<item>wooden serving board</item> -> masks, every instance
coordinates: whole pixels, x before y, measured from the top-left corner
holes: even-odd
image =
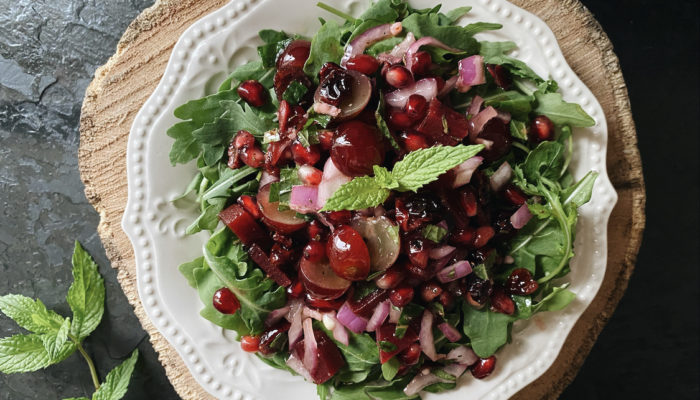
[[[157,352],[171,382],[180,396],[186,399],[208,399],[212,397],[197,384],[176,352],[156,329],[146,315],[137,293],[134,255],[131,243],[120,226],[127,199],[126,156],[127,138],[135,115],[156,87],[164,71],[172,49],[182,32],[197,20],[223,6],[228,0],[159,0],[131,23],[120,41],[115,55],[102,67],[98,69],[85,97],[80,121],[81,139],[79,154],[79,166],[87,197],[101,216],[98,231],[114,268],[118,269],[118,279]],[[635,263],[645,222],[645,193],[642,169],[626,86],[611,42],[591,13],[578,0],[510,0],[515,4],[539,16],[550,26],[556,36],[568,63],[599,100],[605,112],[609,131],[607,162],[610,178],[618,193],[619,200],[611,216],[608,228],[608,263],[604,281],[595,299],[574,327],[554,365],[541,377],[515,395],[516,399],[556,398],[573,379],[602,329],[610,317],[626,288]]]

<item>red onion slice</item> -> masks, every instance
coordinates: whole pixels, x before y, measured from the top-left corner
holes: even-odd
[[[479,358],[472,349],[466,346],[460,346],[448,352],[446,359],[453,360],[457,363],[465,365],[470,366],[477,362]]]
[[[433,374],[428,372],[427,374],[419,374],[414,377],[409,383],[404,390],[404,393],[408,396],[413,396],[417,394],[426,387],[436,383],[442,382],[443,380]]]
[[[338,188],[352,179],[352,178],[340,172],[329,157],[324,166],[322,180],[318,187],[318,196],[316,204],[320,209],[324,206],[326,202]]]
[[[377,305],[366,327],[367,331],[371,332],[375,331],[378,327],[382,325],[388,316],[390,311],[390,300],[385,300]]]
[[[455,175],[453,183],[451,188],[457,188],[469,183],[473,174],[476,170],[483,162],[483,157],[478,156],[474,156],[465,161],[452,169]]]
[[[520,229],[526,225],[530,220],[533,217],[529,210],[527,204],[523,204],[510,218],[510,222],[515,229]]]
[[[291,324],[288,333],[289,347],[290,351],[296,343],[301,339],[303,327],[302,326],[302,312],[303,304],[300,302],[295,302],[290,305],[290,315],[287,317]]]
[[[436,78],[424,78],[405,88],[395,90],[386,94],[385,98],[386,104],[393,107],[402,108],[406,105],[409,97],[414,94],[418,94],[424,97],[429,102],[433,100],[437,95],[438,89]]]
[[[269,183],[279,181],[279,177],[277,177],[263,170],[260,181],[259,186],[262,187]]]
[[[447,50],[451,52],[458,53],[462,52],[462,50],[451,47],[432,37],[427,36],[417,40],[411,45],[405,53],[404,60],[406,67],[409,71],[412,71],[412,65],[414,56],[422,46],[429,45],[441,48]]]
[[[498,113],[494,107],[490,106],[484,109],[474,116],[469,120],[469,138],[472,143],[474,143],[477,137],[482,130],[486,123],[492,119],[497,117]]]
[[[368,320],[353,313],[346,301],[341,307],[337,314],[337,318],[340,323],[350,330],[356,333],[362,333],[367,326]]]
[[[409,32],[406,36],[404,40],[395,46],[390,52],[386,53],[382,53],[377,56],[377,59],[381,62],[385,62],[389,64],[396,64],[402,62],[405,54],[409,47],[416,41],[415,37],[413,33]]]
[[[428,310],[425,310],[422,317],[420,329],[419,334],[419,341],[421,349],[426,356],[433,361],[436,361],[438,359],[438,355],[435,346],[432,328],[434,317],[432,313]]]
[[[380,25],[369,29],[355,38],[346,46],[344,54],[339,64],[344,67],[349,59],[357,55],[364,53],[365,49],[376,42],[398,35],[402,30],[402,24],[399,22],[395,22],[397,23]]]
[[[346,328],[337,320],[336,316],[335,311],[324,314],[324,325],[325,323],[325,318],[329,318],[333,324],[332,330],[334,339],[345,345],[349,345],[349,337]]]
[[[460,340],[462,336],[459,331],[447,322],[442,323],[437,326],[440,330],[450,342],[455,342]]]
[[[266,318],[265,322],[265,326],[269,327],[274,325],[288,314],[290,309],[290,305],[288,305],[281,308],[271,311]]]
[[[316,368],[318,361],[318,352],[316,339],[313,330],[313,322],[311,318],[307,318],[303,321],[304,343],[304,351],[303,364],[305,368],[309,371],[313,372]]]
[[[458,75],[455,75],[450,78],[446,81],[444,86],[440,91],[438,94],[438,97],[442,97],[446,95],[454,89],[456,85],[458,79]]]
[[[402,308],[392,307],[394,306],[390,307],[389,318],[389,322],[394,324],[398,323],[399,320],[402,312]]]
[[[491,189],[495,192],[500,191],[511,179],[513,175],[512,169],[508,162],[503,162],[490,178],[490,183]]]
[[[480,96],[476,95],[472,100],[469,107],[467,111],[467,115],[475,116],[476,115],[481,111],[481,107],[484,103],[484,99]]]
[[[456,249],[455,247],[447,245],[437,247],[430,250],[429,255],[430,258],[435,260],[444,258],[445,257],[452,254]]]
[[[444,367],[443,371],[455,377],[455,378],[459,378],[466,370],[469,366],[462,364],[455,363]]]
[[[459,61],[458,70],[459,68],[459,77],[456,83],[457,90],[463,93],[468,91],[473,86],[483,84],[487,81],[485,79],[483,57],[478,55],[474,55],[466,58]]]
[[[324,320],[323,319],[323,314],[317,310],[304,306],[303,308],[302,315],[305,317],[311,318],[320,321]]]
[[[468,261],[464,260],[451,265],[439,271],[437,275],[438,280],[443,283],[446,283],[466,276],[472,272],[472,267]]]
[[[310,372],[304,367],[303,363],[297,356],[294,351],[287,360],[286,363],[289,367],[309,382],[313,382]]]
[[[317,204],[319,187],[315,186],[296,185],[292,187],[289,204],[290,209],[303,214],[312,213],[317,211],[321,208]]]

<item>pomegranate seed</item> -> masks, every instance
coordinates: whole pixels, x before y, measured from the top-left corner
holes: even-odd
[[[454,295],[451,293],[447,291],[443,291],[438,298],[439,303],[440,303],[444,308],[449,309],[454,305]]]
[[[508,201],[514,205],[519,206],[523,205],[527,202],[527,198],[525,194],[519,189],[515,186],[511,184],[506,187],[504,191],[504,195]]]
[[[298,172],[298,176],[301,181],[305,185],[312,186],[316,186],[321,183],[322,177],[322,171],[309,165],[304,165],[299,168]]]
[[[335,225],[345,225],[349,224],[352,217],[352,213],[346,209],[341,211],[336,211],[328,213],[328,219]]]
[[[475,234],[473,244],[474,248],[479,248],[483,247],[492,239],[495,234],[494,229],[490,226],[482,226],[477,228]]]
[[[299,141],[295,141],[292,146],[292,152],[294,160],[298,165],[314,165],[319,161],[321,156],[319,146],[315,145],[311,145],[310,147],[304,147]]]
[[[312,220],[309,224],[307,228],[307,232],[310,239],[320,241],[324,238],[326,233],[326,229],[324,225],[316,220]]]
[[[278,232],[273,232],[272,238],[274,242],[278,243],[290,249],[293,245],[293,241],[291,237],[282,234]]]
[[[254,107],[259,107],[263,106],[266,102],[267,98],[267,94],[265,89],[262,84],[257,81],[253,80],[247,80],[240,84],[237,90],[238,95],[245,101],[250,105]]]
[[[391,290],[389,294],[389,299],[395,307],[403,307],[410,303],[414,296],[414,290],[411,286],[403,284]]]
[[[413,343],[408,347],[400,353],[397,356],[400,362],[405,365],[414,365],[418,362],[422,352],[420,345],[417,343]]]
[[[254,197],[247,195],[242,195],[237,200],[238,204],[242,206],[248,213],[256,219],[260,219],[262,215],[258,205],[257,201]]]
[[[524,268],[520,268],[513,271],[505,283],[505,289],[507,293],[518,295],[529,295],[535,292],[538,288],[538,283],[532,277],[530,271]]]
[[[218,290],[214,293],[213,300],[213,305],[215,309],[221,313],[226,314],[234,314],[240,307],[239,301],[233,292],[225,287]]]
[[[259,351],[264,355],[268,355],[276,353],[278,349],[272,347],[279,335],[283,333],[288,331],[291,325],[288,321],[282,320],[274,326],[270,328],[261,334],[260,337]]]
[[[326,244],[316,241],[310,241],[305,247],[303,251],[303,257],[307,260],[313,262],[320,262],[326,259]]]
[[[441,286],[435,282],[427,282],[422,284],[420,289],[421,297],[425,302],[430,302],[434,300],[444,292]]]
[[[413,74],[420,75],[424,75],[429,74],[432,61],[430,54],[424,51],[419,51],[413,55],[411,70]]]
[[[553,140],[554,136],[554,125],[550,119],[547,116],[541,115],[534,118],[530,125],[529,136],[530,140],[537,143],[545,141]]]
[[[375,280],[375,284],[381,289],[392,289],[396,287],[405,277],[405,273],[401,269],[396,266],[393,266],[386,271],[380,277]]]
[[[324,131],[320,132],[318,136],[321,148],[325,151],[330,151],[332,147],[333,143],[334,132],[329,130]]]
[[[287,295],[288,295],[294,298],[298,298],[302,295],[304,291],[304,287],[302,282],[300,281],[296,281],[286,289]]]
[[[399,199],[396,199],[395,204],[395,220],[400,226],[403,231],[407,231],[408,229],[409,216],[408,211],[404,204],[403,200]]]
[[[471,293],[468,292],[465,296],[464,296],[468,303],[469,304],[473,307],[477,309],[479,309],[483,308],[484,304],[482,304],[475,300]]]
[[[477,215],[477,199],[475,191],[469,186],[466,186],[459,191],[459,196],[460,202],[465,212],[468,217],[473,217]]]
[[[404,129],[409,128],[413,126],[414,122],[411,118],[406,112],[396,109],[391,109],[388,113],[388,120],[389,124],[396,128],[400,129]]]
[[[397,64],[392,66],[388,68],[384,76],[387,83],[392,86],[396,88],[402,88],[412,84],[414,80],[413,76],[409,70],[403,66]]]
[[[246,335],[241,338],[241,347],[244,351],[252,353],[257,352],[259,348],[260,342],[260,338],[261,337],[257,336]]]
[[[404,110],[413,121],[417,122],[423,119],[427,112],[428,104],[426,98],[418,94],[414,94],[409,97],[405,106]]]
[[[404,148],[409,152],[430,147],[426,138],[422,135],[416,132],[403,132],[400,136],[403,142]]]
[[[408,242],[408,249],[407,254],[412,264],[421,268],[426,268],[428,263],[430,247],[427,242],[421,238],[415,238]]]
[[[493,286],[491,280],[484,280],[479,278],[475,276],[470,276],[467,280],[467,299],[471,304],[477,308],[481,308],[484,304],[485,306],[487,300],[491,295],[493,291]]]
[[[495,367],[496,363],[496,359],[493,355],[487,358],[480,358],[475,364],[471,366],[471,372],[474,377],[478,379],[483,379],[490,375],[493,371]]]
[[[489,73],[494,79],[495,83],[500,87],[508,91],[512,85],[512,80],[509,71],[501,65],[492,64],[488,64],[487,69]]]
[[[515,310],[515,305],[512,299],[505,292],[502,287],[495,287],[491,296],[491,309],[494,311],[509,315],[513,314]]]
[[[264,164],[265,160],[265,156],[263,152],[259,148],[255,147],[244,147],[240,153],[242,161],[247,165],[253,168],[260,168]]]
[[[360,72],[366,75],[371,75],[375,73],[379,67],[379,61],[375,58],[371,56],[363,54],[360,54],[349,59],[346,64],[346,69]]]
[[[305,301],[308,306],[322,310],[338,310],[342,305],[345,301],[345,297],[341,297],[333,300],[327,300],[319,299],[315,298],[308,293],[306,293]]]
[[[255,139],[253,135],[249,132],[244,130],[239,130],[233,140],[236,149],[241,149],[245,147],[250,147],[255,145]]]
[[[473,243],[475,236],[476,232],[475,232],[474,228],[468,227],[464,229],[458,229],[454,231],[450,234],[450,238],[449,242],[456,245],[463,246],[469,246]]]

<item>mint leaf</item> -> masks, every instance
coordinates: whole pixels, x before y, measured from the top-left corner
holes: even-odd
[[[283,94],[283,99],[289,102],[290,104],[295,105],[299,103],[300,101],[308,91],[308,88],[295,79],[289,85]]]
[[[534,95],[537,101],[537,106],[534,111],[535,113],[548,116],[553,123],[560,126],[565,125],[569,125],[573,127],[587,127],[595,125],[596,121],[592,118],[582,109],[580,105],[563,101],[562,95],[558,93],[542,93],[538,91]]]
[[[390,382],[397,374],[400,367],[400,363],[396,357],[393,357],[389,360],[381,365],[382,374],[385,380]]]
[[[388,198],[390,191],[377,182],[375,178],[366,176],[364,177],[358,177],[343,185],[329,198],[321,211],[356,210],[360,210],[375,206],[382,203]]]
[[[74,351],[75,347],[71,345],[61,352],[58,357],[52,360],[44,345],[41,335],[35,334],[17,335],[0,339],[0,372],[8,374],[35,371],[46,367],[67,357]]]
[[[119,400],[126,394],[131,376],[138,357],[138,350],[135,350],[130,357],[120,365],[114,368],[106,377],[104,382],[96,392],[92,395],[92,400]]]
[[[67,317],[61,327],[56,334],[45,334],[41,337],[45,348],[51,360],[54,361],[60,358],[61,354],[74,344],[70,343],[67,343],[69,331],[71,327],[70,319]]]
[[[57,333],[64,323],[65,318],[52,311],[47,309],[40,299],[34,300],[25,296],[19,295],[11,294],[0,297],[0,310],[7,316],[15,321],[20,327],[39,334],[53,334]]]
[[[394,189],[398,188],[399,184],[396,180],[392,173],[385,168],[377,165],[373,166],[374,178],[377,183],[381,186],[388,189]]]
[[[91,257],[76,240],[72,261],[73,268],[72,273],[74,280],[69,289],[66,299],[73,313],[73,323],[71,327],[71,334],[80,340],[84,339],[98,326],[102,318],[104,311],[105,289],[103,278],[99,274],[98,267]]]
[[[401,161],[397,162],[394,166],[392,173],[399,183],[398,191],[416,191],[423,186],[436,180],[439,176],[447,171],[479,153],[485,147],[482,145],[472,145],[468,146],[460,145],[455,146],[437,146],[411,152]]]
[[[388,140],[391,145],[398,153],[402,150],[396,141],[383,117],[384,113],[384,103],[383,94],[384,93],[380,92],[380,98],[378,104],[377,110],[375,112],[375,117],[377,122],[377,126],[384,137]]]
[[[422,233],[423,237],[435,243],[439,243],[447,234],[447,230],[445,228],[432,224],[428,224],[423,228]]]

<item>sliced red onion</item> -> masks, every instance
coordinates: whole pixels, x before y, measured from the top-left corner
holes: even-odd
[[[290,351],[296,343],[301,339],[303,327],[302,326],[302,312],[303,304],[300,302],[295,302],[290,305],[290,313],[287,318],[291,324],[288,333],[289,347]]]
[[[398,35],[402,30],[402,24],[399,22],[395,22],[397,23],[380,25],[369,29],[355,38],[345,47],[345,51],[340,63],[344,68],[348,60],[357,55],[364,53],[365,49],[376,42]]]
[[[404,40],[398,44],[389,52],[382,53],[377,56],[377,59],[381,62],[385,62],[389,64],[396,64],[402,62],[405,54],[409,47],[416,41],[415,36],[410,31],[406,36]]]
[[[326,217],[323,213],[316,213],[316,218],[327,227],[328,227],[331,232],[334,232],[335,227],[334,226]]]
[[[515,229],[520,229],[526,225],[530,220],[533,217],[529,210],[527,204],[523,204],[510,218],[510,222]]]
[[[330,327],[333,333],[333,337],[339,342],[345,345],[349,345],[349,337],[346,328],[337,320],[336,316],[335,311],[328,313],[324,314],[324,326],[326,317],[331,320],[333,325],[332,330]],[[328,325],[325,326],[328,328]]]
[[[478,135],[482,130],[486,123],[492,119],[497,117],[498,113],[494,107],[490,106],[482,110],[474,116],[469,120],[469,137],[471,142],[474,143]]]
[[[479,156],[474,156],[465,161],[452,169],[454,173],[454,181],[451,188],[457,188],[469,183],[473,174],[476,170],[483,162],[483,157]]]
[[[404,60],[406,67],[409,71],[412,71],[412,65],[414,56],[422,46],[429,45],[441,48],[447,50],[451,52],[458,53],[462,52],[462,50],[451,47],[432,37],[426,36],[416,41],[409,47],[404,56]]]
[[[304,367],[303,363],[297,356],[294,351],[287,360],[286,363],[289,367],[309,382],[313,382],[310,372]]]
[[[326,103],[320,102],[314,102],[313,107],[314,111],[319,114],[329,115],[333,117],[337,117],[342,111],[341,109],[332,105]]]
[[[451,260],[456,249],[441,258],[436,260],[431,266],[434,270],[434,271],[438,272],[440,271],[448,265]]]
[[[443,371],[455,377],[455,378],[459,378],[466,370],[468,366],[463,364],[453,363],[443,368]]]
[[[312,213],[317,211],[321,208],[317,206],[318,194],[318,186],[294,185],[296,186],[292,186],[291,194],[289,204],[290,209],[303,214]]]
[[[496,116],[500,119],[506,124],[509,124],[511,120],[511,114],[505,111],[499,110],[497,110],[498,115]]]
[[[340,172],[329,157],[324,166],[322,178],[321,182],[318,187],[318,197],[316,203],[320,210],[324,206],[326,202],[338,188],[352,179],[352,178]]]
[[[303,364],[305,368],[309,371],[314,371],[316,368],[318,360],[318,355],[317,344],[313,330],[313,322],[311,318],[307,318],[303,321],[304,343],[304,351]]]
[[[382,325],[388,316],[391,308],[390,301],[386,300],[377,305],[365,329],[369,332],[374,332],[378,327]]]
[[[481,96],[477,95],[476,94],[474,98],[473,98],[467,111],[467,115],[475,116],[476,115],[481,111],[481,107],[483,104],[484,100]]]
[[[385,99],[386,103],[390,106],[398,108],[403,108],[406,104],[410,96],[414,94],[418,94],[424,97],[429,102],[433,100],[437,95],[438,89],[436,78],[424,78],[405,88],[395,90],[386,94]]]
[[[511,180],[513,173],[512,169],[507,161],[502,163],[499,167],[490,178],[490,183],[491,189],[495,192],[499,191]]]
[[[452,254],[456,249],[455,247],[447,245],[437,247],[430,250],[429,255],[430,258],[435,260],[444,258],[445,257]]]
[[[444,381],[432,373],[428,373],[426,374],[419,374],[414,377],[409,383],[404,390],[404,393],[408,396],[414,396],[426,387],[436,383]]]
[[[390,307],[389,318],[389,322],[394,324],[398,323],[399,320],[402,312],[402,308],[395,307],[391,306],[393,307]]]
[[[420,329],[419,334],[419,341],[421,349],[426,356],[433,361],[436,361],[438,359],[438,355],[435,346],[432,328],[434,318],[433,314],[429,310],[425,310],[422,317]]]
[[[315,309],[310,308],[304,305],[303,309],[302,314],[304,317],[308,317],[319,321],[322,321],[324,316],[322,313]]]
[[[512,256],[508,255],[506,256],[505,256],[503,260],[504,264],[512,264],[516,261],[515,260]]]
[[[281,308],[271,311],[266,318],[265,322],[265,326],[269,327],[274,325],[288,314],[290,309],[290,305],[288,305]]]
[[[262,187],[271,182],[275,182],[279,181],[279,177],[277,177],[263,170],[260,181],[259,186]]]
[[[437,275],[438,280],[443,283],[449,282],[466,276],[472,272],[472,267],[468,261],[464,260],[451,265],[439,271]]]
[[[482,138],[477,137],[474,141],[475,144],[480,144],[484,145],[484,149],[486,150],[490,150],[494,143],[493,141]]]
[[[455,342],[460,340],[462,336],[459,331],[447,322],[444,322],[437,325],[440,330],[450,342]]]
[[[458,70],[459,68],[459,78],[456,83],[457,90],[463,93],[468,91],[473,86],[483,84],[486,82],[485,78],[483,57],[478,55],[474,55],[459,61]]]
[[[457,81],[459,77],[460,76],[456,75],[448,79],[445,83],[444,87],[439,91],[438,96],[438,97],[442,97],[446,95],[454,89],[456,85]]]
[[[472,349],[466,346],[460,346],[448,352],[446,359],[453,360],[457,363],[469,366],[473,365],[479,359]]]
[[[353,313],[346,301],[341,307],[337,314],[337,318],[340,323],[350,330],[356,333],[362,333],[367,326],[368,320]]]

